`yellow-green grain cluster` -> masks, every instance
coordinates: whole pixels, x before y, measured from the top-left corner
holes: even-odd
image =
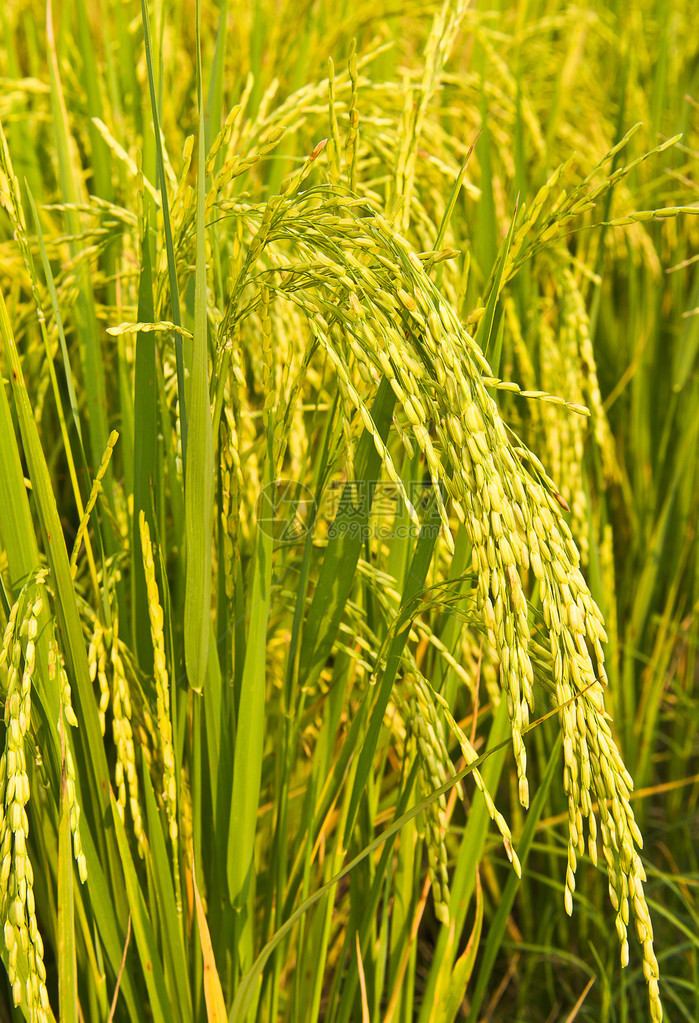
[[[440,512],[444,542],[452,550],[452,520],[463,523],[470,541],[478,607],[499,659],[501,684],[507,701],[521,804],[529,804],[524,734],[534,705],[527,595],[532,580],[537,583],[549,639],[566,754],[565,784],[569,799],[570,852],[566,904],[570,903],[585,817],[595,838],[598,824],[591,808],[592,797],[613,800],[619,816],[615,829],[601,828],[601,839],[614,876],[633,876],[634,891],[641,892],[638,864],[625,847],[639,838],[628,800],[628,782],[606,724],[603,698],[605,633],[602,618],[580,570],[580,554],[561,511],[566,502],[536,456],[507,429],[486,385],[507,387],[493,376],[480,348],[436,288],[410,244],[371,203],[312,188],[299,191],[310,166],[308,162],[265,207],[219,329],[220,345],[234,343],[233,323],[243,315],[243,281],[259,261],[267,267],[261,305],[266,309],[268,291],[304,312],[311,343],[327,356],[338,381],[343,407],[355,409],[362,425],[371,435],[384,468],[416,526],[417,518],[394,460],[369,411],[376,381],[383,375],[392,384],[406,436],[422,454]],[[583,396],[593,404],[598,442],[608,442],[589,340],[589,331],[573,277],[562,273],[563,334],[570,350],[551,385],[573,388],[563,398],[539,388],[522,394],[545,400],[563,418],[584,410]],[[524,256],[587,203],[597,201],[610,186],[591,188],[589,180],[573,195],[551,200],[557,179],[554,174],[520,221],[503,274],[506,280]],[[559,448],[582,453],[583,434],[577,425],[567,426]],[[581,481],[573,479],[570,490],[579,527],[585,517]],[[581,361],[589,377],[586,396],[577,385]],[[645,936],[647,925],[640,894],[636,906]],[[588,753],[595,735],[599,745],[597,760]],[[486,313],[483,307],[471,321],[478,324]],[[646,938],[646,961],[655,969]],[[442,487],[450,500],[450,511],[442,501]]]
[[[163,768],[163,793],[169,826],[169,835],[172,847],[173,869],[176,881],[176,893],[179,893],[179,857],[178,838],[177,783],[170,711],[170,686],[165,649],[164,630],[164,617],[155,572],[149,525],[142,511],[139,518],[139,524],[143,555],[143,562],[148,594],[148,607],[154,659],[154,679],[156,694],[156,716]]]
[[[79,880],[83,883],[87,880],[87,863],[83,850],[80,832],[80,807],[77,800],[75,767],[69,743],[66,735],[61,735],[63,752],[65,779],[65,806],[68,813],[73,843],[73,854],[78,868]],[[58,683],[62,716],[70,726],[77,727],[78,723],[71,702],[71,691],[63,658],[54,637],[50,636],[48,642],[48,678],[50,683]],[[61,721],[58,728],[62,727]]]
[[[88,661],[91,679],[99,682],[99,716],[101,731],[104,736],[106,727],[106,715],[111,703],[112,723],[112,732],[116,753],[115,778],[117,807],[124,822],[128,788],[128,800],[134,832],[140,856],[144,854],[145,840],[140,802],[132,717],[131,689],[126,674],[118,636],[118,620],[114,619],[111,629],[106,630],[97,622],[89,642]]]
[[[447,781],[447,766],[451,763],[446,746],[442,723],[435,711],[434,701],[429,698],[430,690],[418,681],[405,678],[412,693],[407,710],[406,728],[415,741],[419,765],[418,787],[422,796],[428,796]],[[446,829],[446,797],[443,793],[437,801],[432,801],[418,819],[418,826],[424,834],[435,910],[438,919],[445,923],[449,922],[449,888],[448,855],[445,839]]]
[[[36,664],[36,639],[43,600],[36,585],[25,589],[11,610],[0,651],[0,669],[4,675],[5,705],[4,716],[6,733],[4,750],[0,758],[0,914],[7,953],[8,976],[15,1006],[21,1005],[32,1021],[48,1020],[49,1003],[44,962],[44,944],[38,928],[34,891],[34,872],[27,848],[29,824],[26,806],[31,798],[26,756],[26,742],[31,723],[32,679]]]
[[[590,793],[613,801],[619,818],[613,831],[606,825],[601,834],[606,859],[615,866],[612,877],[630,877],[636,893],[642,892],[637,860],[628,851],[639,836],[628,801],[628,780],[605,720],[603,689],[606,679],[602,644],[606,637],[602,618],[580,570],[579,552],[564,518],[558,492],[536,457],[507,432],[497,407],[483,383],[492,377],[481,351],[437,292],[407,243],[378,216],[365,209],[359,238],[352,228],[359,225],[354,206],[346,211],[345,248],[335,276],[347,289],[346,306],[354,312],[340,324],[321,298],[323,312],[309,310],[309,330],[330,358],[347,395],[373,437],[388,476],[413,511],[391,457],[372,420],[367,402],[347,373],[342,353],[346,338],[357,361],[388,378],[433,481],[440,505],[445,539],[451,545],[450,524],[437,487],[442,485],[451,499],[455,517],[464,524],[472,545],[472,565],[477,584],[477,601],[500,661],[500,676],[507,700],[522,805],[529,805],[524,735],[533,707],[533,671],[529,653],[530,633],[525,588],[530,575],[537,581],[549,635],[557,697],[566,748],[566,790],[569,796],[570,849],[581,849],[583,817],[597,834]],[[648,925],[641,893],[634,904],[644,936]],[[577,858],[570,852],[567,902],[569,906]],[[655,970],[647,937],[643,945],[650,971]],[[599,748],[596,760],[587,751],[596,736]],[[278,231],[290,206],[281,204]],[[335,250],[326,245],[326,258],[339,258]],[[363,258],[352,258],[353,247]]]

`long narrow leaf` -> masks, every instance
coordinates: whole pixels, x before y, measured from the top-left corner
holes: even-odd
[[[253,866],[253,852],[257,821],[264,741],[263,727],[266,685],[266,660],[267,628],[271,598],[273,543],[272,532],[260,523],[257,530],[249,625],[241,690],[233,768],[233,784],[228,845],[228,886],[231,903],[241,911],[247,898]],[[265,474],[265,494],[272,501],[272,435],[270,431]]]
[[[194,862],[192,859],[192,881],[197,921],[204,968],[204,990],[208,1023],[223,1023],[227,1020],[227,1016],[221,983],[218,973],[206,916],[197,885],[194,870]]]
[[[148,5],[147,0],[141,0],[142,19],[144,34],[144,41],[154,133],[158,180],[160,184],[165,241],[167,257],[172,308],[172,319],[176,326],[182,326],[176,265],[163,153],[153,60]],[[185,373],[182,338],[177,330],[174,334],[174,341],[176,356],[179,406],[183,455],[186,464],[187,439],[188,435],[188,416],[185,397]]]
[[[214,479],[212,426],[209,393],[206,296],[205,193],[205,129],[199,31],[200,10],[197,2],[197,67],[199,118],[196,233],[195,317],[189,392],[189,428],[185,476],[186,588],[185,597],[184,626],[185,659],[190,686],[201,692],[205,681],[211,631],[211,553],[213,538],[213,497]]]

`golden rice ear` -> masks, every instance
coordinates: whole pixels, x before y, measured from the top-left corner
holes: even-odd
[[[46,570],[38,570],[27,582],[10,610],[0,653],[0,662],[5,692],[5,731],[4,748],[0,758],[0,913],[7,956],[6,965],[15,1004],[22,1002],[37,1014],[42,1014],[49,1006],[44,959],[44,945],[38,926],[34,887],[34,871],[28,848],[29,832],[28,808],[32,794],[27,766],[32,710],[32,693],[36,668],[36,644],[40,618],[51,629],[50,619],[43,615],[46,599]],[[80,840],[74,774],[69,762],[67,782],[68,802],[74,839],[75,856],[82,880],[85,875],[85,861]]]
[[[139,527],[148,599],[148,610],[153,651],[153,677],[156,695],[156,719],[162,769],[162,784],[161,797],[165,805],[169,828],[173,874],[175,881],[175,897],[181,913],[178,828],[178,787],[176,775],[170,704],[170,677],[168,672],[164,633],[164,615],[157,583],[149,525],[142,508],[139,515]]]

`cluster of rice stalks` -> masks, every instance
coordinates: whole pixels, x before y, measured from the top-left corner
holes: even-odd
[[[674,132],[640,148],[623,109],[590,122],[571,106],[570,91],[585,45],[597,61],[613,30],[604,13],[554,11],[534,25],[509,8],[502,25],[458,2],[374,21],[361,5],[337,16],[283,4],[277,25],[303,20],[306,63],[283,62],[283,36],[245,5],[233,5],[239,33],[231,33],[225,4],[217,27],[197,24],[194,39],[179,18],[113,15],[117,43],[110,47],[79,1],[75,29],[83,64],[52,27],[39,38],[19,11],[6,13],[7,29],[27,48],[5,57],[13,102],[0,101],[1,352],[0,573],[4,636],[0,661],[5,751],[0,762],[0,910],[12,1000],[29,1019],[138,1019],[145,998],[152,1019],[456,1019],[468,997],[475,1020],[544,808],[558,808],[554,779],[561,750],[567,835],[561,903],[570,916],[581,861],[607,873],[622,967],[630,962],[628,927],[639,937],[651,1019],[661,1020],[660,982],[629,772],[608,709],[605,644],[612,639],[611,681],[632,701],[629,661],[620,659],[614,601],[608,488],[629,497],[629,469],[615,434],[595,336],[605,312],[605,266],[615,229],[625,226],[630,265],[656,275],[658,255],[647,225],[671,223],[689,246],[696,209],[686,173],[668,200],[646,175],[687,142]],[[560,78],[537,66],[536,55],[574,30]],[[516,796],[506,820],[498,787],[506,743],[512,744]],[[497,900],[505,885],[474,987],[469,988],[488,899]],[[487,841],[490,818],[514,871],[501,882]],[[228,84],[226,62],[246,37],[249,73]],[[531,797],[529,731],[541,723]],[[406,29],[393,53],[384,44],[393,18]],[[686,510],[697,495],[693,479],[677,500]],[[655,721],[662,693],[652,686],[648,704]],[[562,743],[539,719],[554,714]],[[667,602],[667,632],[679,605]]]

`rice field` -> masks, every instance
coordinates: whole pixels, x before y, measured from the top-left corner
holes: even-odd
[[[500,1023],[695,1021],[699,1016],[697,590],[699,347],[699,73],[693,6],[681,0],[581,4],[280,0],[156,3],[11,0],[0,13],[0,732],[0,1020],[180,1023]]]

